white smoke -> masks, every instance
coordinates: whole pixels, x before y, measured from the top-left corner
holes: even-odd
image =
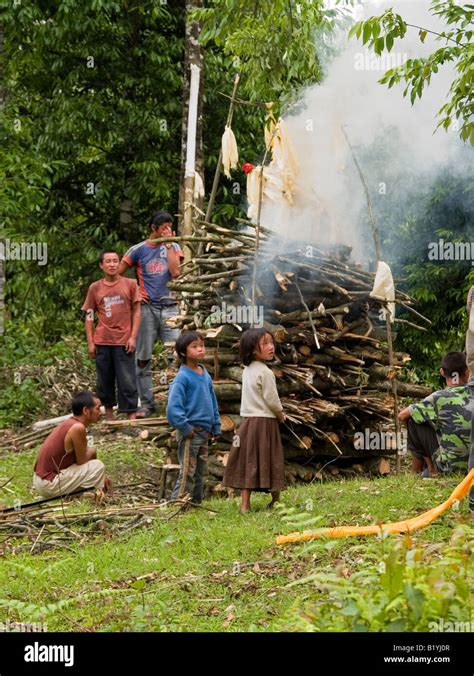
[[[321,245],[342,243],[352,246],[356,256],[366,260],[373,257],[373,245],[360,233],[359,218],[367,213],[367,204],[362,186],[341,127],[343,126],[357,155],[377,138],[386,136],[388,148],[395,149],[389,159],[391,176],[405,176],[408,170],[416,176],[436,175],[447,163],[458,167],[467,154],[456,127],[448,132],[441,128],[433,135],[437,122],[436,113],[446,101],[454,73],[452,64],[442,67],[413,106],[403,95],[404,84],[394,85],[391,89],[377,82],[391,65],[387,58],[394,59],[394,66],[408,59],[425,56],[444,45],[428,33],[424,45],[420,42],[417,29],[409,28],[405,38],[396,40],[389,57],[379,60],[355,37],[348,41],[345,30],[343,51],[327,67],[327,76],[322,83],[308,88],[303,95],[303,110],[297,114],[286,116],[285,120],[300,165],[294,205],[264,201],[261,222],[285,238],[309,240]],[[445,24],[428,12],[429,0],[398,0],[398,2],[373,2],[356,6],[355,20],[381,14],[389,5],[408,22],[437,31],[446,30]],[[367,184],[372,200],[382,199],[397,190],[397,180],[385,184],[383,171],[376,181]]]

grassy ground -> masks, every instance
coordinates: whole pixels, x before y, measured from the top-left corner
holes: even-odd
[[[4,551],[0,561],[0,620],[47,622],[49,631],[270,631],[286,629],[312,629],[310,619],[303,627],[293,620],[301,617],[300,609],[331,593],[311,581],[294,584],[317,571],[357,586],[358,575],[370,569],[376,583],[383,571],[379,566],[389,546],[378,538],[337,540],[311,547],[299,545],[276,546],[275,535],[294,530],[300,512],[310,518],[320,517],[317,526],[395,521],[418,514],[445,500],[459,480],[459,476],[426,480],[408,475],[307,485],[287,489],[283,495],[284,510],[266,511],[268,496],[254,495],[251,514],[239,515],[237,499],[214,499],[203,504],[208,509],[195,509],[170,519],[168,510],[153,512],[146,527],[116,536],[104,522],[96,531],[84,531],[73,551],[56,549],[43,553]],[[145,480],[155,481],[163,453],[133,438],[107,438],[99,446],[99,455],[105,462],[116,484]],[[428,555],[423,564],[442,569],[452,554],[453,533],[469,532],[466,504],[459,511],[451,510],[425,529],[413,533],[409,548]],[[36,451],[0,457],[0,485],[12,478],[0,491],[0,497],[6,506],[35,499],[29,488]],[[75,499],[65,507],[70,512],[89,511],[92,507],[90,495]],[[466,568],[463,573],[467,585],[472,589],[472,572]],[[463,619],[471,619],[471,609],[460,611]],[[3,537],[0,529],[0,555]],[[146,581],[135,580],[147,574]],[[390,541],[402,541],[398,535]]]

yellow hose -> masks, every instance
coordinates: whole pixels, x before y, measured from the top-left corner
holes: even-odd
[[[285,536],[279,535],[276,540],[276,544],[283,544],[308,540],[321,537],[328,537],[333,538],[350,536],[373,535],[383,533],[397,533],[410,532],[428,525],[443,513],[456,502],[465,497],[474,483],[474,469],[473,468],[464,479],[454,490],[446,501],[434,508],[414,518],[394,523],[373,525],[356,527],[350,526],[341,526],[329,528],[325,528],[314,531],[294,532]]]

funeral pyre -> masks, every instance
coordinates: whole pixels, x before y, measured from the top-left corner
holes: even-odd
[[[243,368],[238,361],[238,343],[243,331],[252,326],[264,326],[274,336],[277,357],[269,366],[275,374],[279,392],[287,419],[281,430],[289,483],[369,472],[385,474],[390,471],[389,458],[403,442],[394,432],[391,381],[396,376],[398,395],[420,398],[430,393],[426,388],[399,381],[401,372],[409,360],[409,354],[394,351],[393,369],[390,365],[383,302],[371,296],[375,276],[350,260],[351,248],[342,246],[323,251],[308,243],[282,241],[266,229],[260,229],[255,278],[253,264],[256,247],[256,227],[247,222],[245,230],[237,231],[201,221],[201,228],[188,238],[178,238],[190,248],[191,256],[179,278],[168,285],[181,302],[181,313],[174,324],[181,329],[198,329],[205,338],[206,348],[205,366],[212,375],[221,413],[223,435],[210,446],[209,487],[214,493],[224,491],[221,481],[235,430],[240,424],[239,411]],[[169,445],[169,462],[176,462],[176,440],[171,431],[161,428],[157,443]],[[416,315],[411,298],[398,290],[394,301]],[[154,390],[165,397],[169,384],[160,384]]]

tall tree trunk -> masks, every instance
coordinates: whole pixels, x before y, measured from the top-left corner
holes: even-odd
[[[184,61],[184,74],[182,120],[181,165],[181,173],[178,210],[179,215],[178,224],[180,231],[182,230],[185,207],[185,169],[187,146],[188,122],[191,74],[191,63],[201,68],[198,104],[195,169],[204,181],[204,164],[202,130],[203,83],[204,69],[204,51],[198,40],[201,30],[200,22],[190,21],[190,13],[194,8],[203,8],[203,0],[186,0],[185,54]],[[203,208],[203,199],[199,198],[193,202],[201,209]]]
[[[0,24],[0,113],[4,105],[5,97],[4,69],[4,31],[3,26],[4,25]]]
[[[0,22],[0,114],[2,114],[5,101],[6,91],[5,93],[4,70],[4,37],[3,26]],[[5,312],[4,303],[4,289],[5,283],[4,264],[0,257],[0,336],[4,334],[4,316]],[[0,244],[4,243],[3,232],[2,233],[3,223],[0,222]]]
[[[120,204],[120,209],[119,220],[121,228],[121,233],[128,233],[133,222],[134,218],[134,205],[132,201],[128,198],[124,198]]]

